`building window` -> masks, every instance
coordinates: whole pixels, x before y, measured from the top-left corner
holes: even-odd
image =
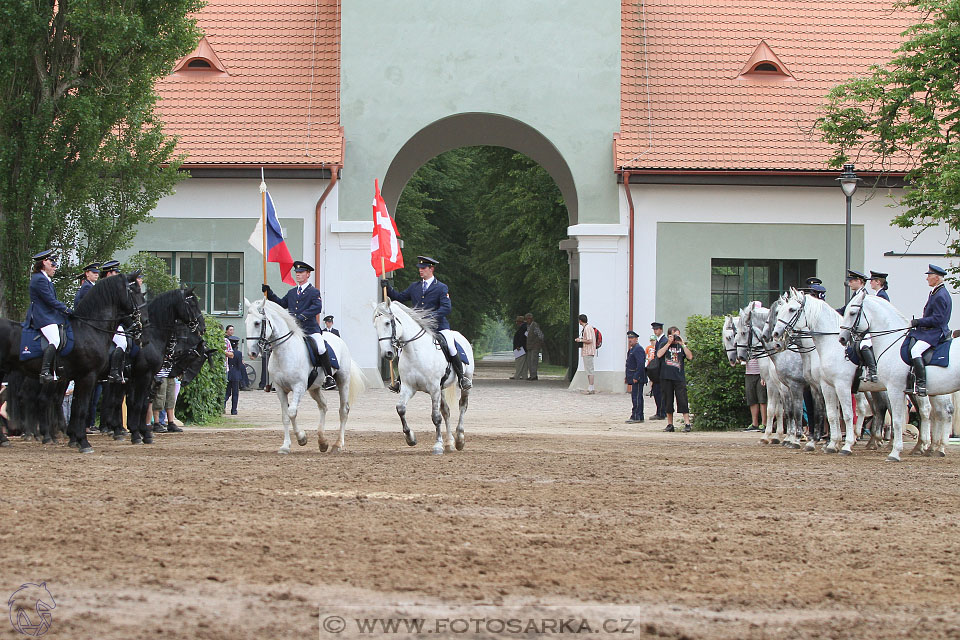
[[[192,286],[203,310],[211,314],[237,316],[242,315],[243,285],[243,253],[163,252],[155,252],[155,255],[165,262],[169,273],[178,277],[180,283],[186,286]]]
[[[711,259],[711,315],[723,315],[737,312],[753,300],[759,300],[768,308],[787,288],[805,285],[806,278],[816,275],[816,260]]]

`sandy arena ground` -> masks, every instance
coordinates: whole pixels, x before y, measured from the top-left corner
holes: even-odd
[[[430,455],[433,438],[426,401],[419,395],[408,410],[420,442],[413,448],[405,446],[393,406],[396,397],[381,389],[367,392],[355,403],[344,454],[321,454],[316,447],[316,407],[304,408],[310,443],[280,457],[279,415],[275,395],[246,391],[230,427],[159,435],[154,446],[136,446],[92,436],[96,454],[83,456],[64,447],[20,442],[0,450],[6,481],[0,495],[0,589],[4,598],[25,583],[45,582],[56,603],[47,637],[78,639],[184,638],[227,639],[366,637],[349,625],[364,615],[445,615],[479,604],[488,616],[529,614],[542,622],[556,612],[596,625],[612,613],[619,633],[582,634],[576,637],[707,638],[960,638],[960,447],[952,445],[946,459],[908,457],[900,464],[883,463],[884,454],[857,449],[851,459],[758,445],[756,433],[662,433],[663,421],[625,426],[630,398],[621,394],[579,395],[558,381],[518,382],[491,379],[503,372],[490,370],[477,382],[467,420],[466,449],[439,457]],[[446,622],[421,637],[570,637],[569,627],[511,636],[488,624],[476,635]],[[0,638],[21,637],[9,623],[0,622]],[[342,618],[348,626],[342,634],[330,623]]]

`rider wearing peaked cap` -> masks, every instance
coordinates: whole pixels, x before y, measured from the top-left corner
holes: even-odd
[[[884,299],[889,302],[890,300],[887,290],[888,286],[887,281],[888,274],[870,270],[870,287],[876,292],[876,296]]]
[[[81,281],[81,285],[75,295],[74,308],[78,305],[80,301],[92,288],[99,277],[99,263],[91,263],[85,267],[83,272],[76,277]]]
[[[126,382],[123,375],[124,369],[125,354],[127,347],[127,340],[122,326],[118,326],[112,340],[114,346],[111,351],[109,358],[110,366],[110,371],[107,378],[107,382],[120,383]],[[103,262],[99,265],[99,276],[105,278],[120,274],[120,264],[119,260],[111,259]]]
[[[927,284],[933,288],[924,307],[922,317],[911,319],[911,329],[908,335],[917,339],[911,350],[911,360],[916,380],[916,393],[920,396],[926,396],[926,375],[923,359],[924,352],[950,336],[949,324],[952,313],[952,300],[944,284],[944,278],[947,274],[946,270],[936,265],[930,264],[926,273]]]
[[[877,382],[877,365],[871,338],[868,333],[861,341],[859,345],[859,351],[860,359],[863,364],[864,368],[862,379],[867,382]],[[861,290],[865,288],[868,278],[865,274],[854,269],[847,270],[847,280],[850,290],[851,297]],[[845,314],[846,308],[846,304],[840,311],[841,315]]]
[[[52,280],[57,268],[56,256],[51,248],[36,254],[32,257],[34,264],[29,287],[30,302],[25,321],[27,325],[39,330],[49,343],[43,353],[39,377],[42,383],[55,381],[55,358],[60,345],[60,326],[66,323],[68,317],[72,312],[56,298],[56,293]]]

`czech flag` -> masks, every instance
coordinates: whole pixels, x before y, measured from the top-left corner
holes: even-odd
[[[394,221],[389,214],[379,189],[378,180],[375,179],[375,195],[373,203],[373,233],[371,241],[371,263],[376,273],[383,277],[386,271],[394,271],[403,268],[404,264],[398,238],[398,232]]]
[[[267,261],[279,264],[282,281],[289,285],[297,285],[291,274],[293,259],[285,243],[272,199],[268,190],[266,196],[266,219]]]

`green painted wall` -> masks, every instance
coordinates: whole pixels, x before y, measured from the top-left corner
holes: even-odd
[[[251,300],[262,296],[262,256],[247,242],[257,223],[257,219],[193,218],[154,218],[152,223],[140,225],[137,230],[136,250],[153,251],[244,253],[243,270],[244,296]],[[286,240],[288,247],[301,247],[303,242],[304,222],[298,218],[280,218],[281,227],[287,232]],[[280,280],[278,267],[271,263],[268,267],[268,282],[279,295],[289,287]],[[122,260],[136,251],[128,251],[117,256]]]
[[[448,0],[411,0],[406,2],[360,0],[342,3],[341,118],[345,134],[345,170],[340,183],[340,220],[369,220],[374,177],[382,180],[397,151],[422,128],[451,115],[467,113],[498,114],[521,121],[548,138],[571,169],[579,200],[578,222],[619,223],[619,201],[611,154],[612,136],[619,128],[620,42],[620,2],[613,0],[485,0],[481,2],[452,2]]]
[[[695,314],[710,315],[711,258],[817,260],[817,272],[828,292],[827,301],[835,308],[844,304],[845,230],[843,225],[701,223],[677,223],[659,222],[657,226],[656,307],[657,321],[684,328],[688,316]],[[864,225],[852,225],[851,267],[862,270],[864,258]]]

